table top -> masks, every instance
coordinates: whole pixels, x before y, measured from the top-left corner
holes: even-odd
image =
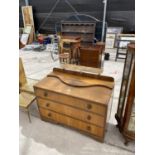
[[[101,104],[107,105],[111,97],[113,88],[114,88],[114,79],[110,77],[102,76],[97,76],[89,74],[82,74],[78,72],[75,73],[68,71],[62,69],[54,68],[53,72],[47,75],[47,77],[42,80],[35,85],[34,87],[54,92],[60,94],[64,95],[78,98],[83,99],[89,101],[95,102]]]

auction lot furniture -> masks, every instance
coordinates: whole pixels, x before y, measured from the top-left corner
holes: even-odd
[[[20,90],[18,91],[22,92],[26,92],[31,94],[35,94],[34,93],[33,85],[37,83],[38,81],[39,80],[27,79],[26,77],[24,69],[23,63],[21,58],[19,58],[19,88]]]
[[[99,45],[101,44],[97,44],[97,45],[85,47],[80,47],[79,62],[80,65],[85,66],[99,68],[103,67],[102,66],[102,55],[104,51],[105,47],[105,44]]]
[[[116,41],[118,37],[118,35],[122,33],[123,31],[123,27],[107,27],[106,38],[106,48],[115,48],[116,44]]]
[[[32,104],[36,97],[33,95],[25,92],[21,92],[19,95],[19,104],[20,108],[24,109],[27,113],[28,114],[29,122],[31,122],[31,120],[29,110],[30,105]]]
[[[69,57],[70,61],[68,62],[72,63],[76,63],[77,65],[78,61],[78,57],[79,49],[81,41],[80,37],[76,36],[63,36],[61,37],[60,46],[60,54],[63,53],[67,53],[65,52],[69,53]]]
[[[130,141],[135,139],[135,44],[128,44],[127,51],[127,55],[124,68],[123,75],[122,83],[120,92],[118,108],[115,117],[118,123],[118,126],[121,132],[125,138],[125,144],[126,144]]]
[[[95,29],[96,23],[94,22],[62,22],[61,26],[61,30],[62,36],[75,36],[75,37],[77,36],[81,38],[81,44],[92,44],[93,42],[93,40],[95,36]]]
[[[119,34],[117,37],[116,43],[117,45],[116,44],[117,49],[115,61],[117,61],[117,59],[125,59],[126,57],[127,52],[125,51],[126,52],[121,52],[121,50],[127,50],[127,46],[130,42],[131,43],[135,41],[135,35],[133,34]],[[125,57],[122,57],[123,56]]]
[[[72,71],[59,68],[54,68],[52,72],[46,77],[35,85],[34,84],[34,89],[37,100],[37,103],[39,108],[41,119],[45,121],[53,122],[67,126],[75,129],[80,131],[85,134],[90,136],[97,140],[102,142],[105,134],[106,124],[106,120],[109,118],[111,106],[111,98],[114,86],[114,80],[112,77],[108,77],[95,74],[91,74],[83,72]]]

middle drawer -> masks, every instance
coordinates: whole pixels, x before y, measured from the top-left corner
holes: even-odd
[[[56,103],[56,102],[44,99],[38,97],[37,100],[37,102],[40,108],[41,107],[51,110],[52,110],[59,113],[64,114],[71,117],[91,123],[98,126],[103,127],[104,125],[104,117],[85,111],[79,109],[64,105],[65,104],[60,103]]]

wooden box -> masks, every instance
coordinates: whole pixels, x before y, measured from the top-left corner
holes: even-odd
[[[114,78],[97,75],[79,72],[61,69],[62,68],[54,68],[52,72],[46,77],[35,85],[34,84],[34,89],[40,114],[42,120],[47,121],[58,123],[75,129],[100,141],[103,141],[104,135],[105,135],[106,121],[110,113],[108,109],[110,106],[110,101],[114,85]]]

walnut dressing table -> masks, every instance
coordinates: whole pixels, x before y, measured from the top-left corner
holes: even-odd
[[[110,106],[110,102],[114,86],[114,80],[112,77],[108,77],[99,75],[75,71],[67,70],[60,68],[54,68],[53,71],[49,74],[41,81],[34,85],[34,89],[40,114],[42,120],[56,123],[64,125],[70,127],[79,131],[94,138],[99,141],[103,141],[105,133],[106,123],[109,114],[108,109]]]

